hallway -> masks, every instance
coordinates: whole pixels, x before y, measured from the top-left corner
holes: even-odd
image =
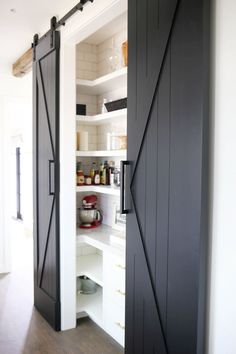
[[[123,353],[122,348],[103,331],[91,321],[88,319],[80,320],[79,326],[76,329],[63,332],[54,332],[47,323],[33,307],[33,253],[32,236],[24,236],[23,224],[14,221],[12,223],[13,245],[12,250],[13,270],[11,274],[0,274],[0,354],[109,354],[118,354]]]

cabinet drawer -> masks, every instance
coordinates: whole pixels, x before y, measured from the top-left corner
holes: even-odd
[[[123,259],[117,258],[113,258],[109,255],[104,255],[103,263],[103,267],[104,273],[103,271],[104,277],[104,282],[108,285],[113,285],[113,287],[122,289],[123,291],[125,288],[125,262]]]
[[[119,270],[123,270],[124,272],[126,267],[125,263],[125,259],[116,257],[111,257],[113,256],[108,255],[108,260],[111,266],[112,266],[116,269]]]
[[[104,307],[104,326],[106,331],[120,344],[124,347],[125,333],[125,313],[124,309],[123,309],[118,306],[116,306],[112,303],[107,302],[105,306]]]
[[[122,258],[112,257],[109,255],[104,255],[103,264],[103,268],[104,270],[103,275],[104,291],[103,295],[105,301],[109,301],[123,308],[125,307],[125,262]]]
[[[115,304],[123,309],[125,308],[125,289],[126,288],[117,286],[114,284],[108,284],[104,289],[104,294],[103,292],[104,300],[105,302],[109,301]]]

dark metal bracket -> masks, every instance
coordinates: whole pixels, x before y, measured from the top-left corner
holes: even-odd
[[[93,3],[95,1],[93,0],[81,0],[78,4],[73,7],[68,13],[57,22],[57,24],[56,28],[57,28],[61,26],[65,26],[66,21],[78,11],[83,11],[84,5],[85,5],[89,2]]]
[[[55,16],[53,17],[52,18],[50,22],[50,30],[44,35],[40,38],[37,34],[37,43],[33,42],[32,46],[34,49],[35,52],[35,47],[39,42],[41,38],[44,38],[48,35],[50,34],[51,36],[51,40],[50,44],[52,48],[54,44],[54,32],[61,26],[65,26],[67,20],[71,17],[78,11],[83,11],[84,5],[85,5],[90,2],[92,3],[95,1],[93,0],[81,0],[78,4],[73,7],[68,13],[59,20],[57,21],[56,17]],[[34,61],[35,59],[35,53],[34,55]]]
[[[57,22],[57,18],[55,17],[56,16],[52,17],[50,22],[51,36],[50,44],[51,48],[53,47],[54,43],[54,33],[56,29]]]
[[[33,61],[37,60],[36,59],[36,47],[38,43],[39,38],[38,34],[35,34],[33,38],[32,49],[33,47]]]

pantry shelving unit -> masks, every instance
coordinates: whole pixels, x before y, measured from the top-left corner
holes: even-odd
[[[102,93],[115,90],[126,85],[127,83],[127,68],[125,67],[113,72],[98,78],[94,80],[91,80],[77,79],[76,84],[77,84],[77,88],[80,92],[82,94],[87,94],[98,95]]]
[[[88,316],[122,345],[124,345],[124,328],[117,325],[116,323],[124,322],[124,307],[115,307],[113,297],[123,304],[124,300],[118,290],[121,284],[125,284],[125,232],[121,225],[116,225],[117,230],[113,228],[114,224],[113,213],[120,209],[120,188],[107,185],[84,185],[76,187],[77,208],[81,207],[81,199],[87,194],[96,194],[98,198],[98,206],[103,216],[103,224],[94,229],[85,229],[77,228],[77,235],[76,277],[86,276],[97,284],[97,291],[93,294],[83,294],[77,291],[77,307],[76,312],[77,318]],[[107,133],[114,133],[122,136],[127,135],[126,129],[127,119],[127,108],[105,113],[101,102],[105,102],[104,98],[111,101],[127,97],[127,66],[101,76],[92,80],[77,78],[76,87],[77,103],[87,105],[87,115],[79,115],[75,116],[77,132],[88,131],[89,150],[84,151],[80,150],[75,150],[76,161],[80,161],[85,170],[85,174],[88,174],[92,161],[98,165],[105,160],[113,160],[115,167],[119,169],[120,161],[126,159],[127,150],[105,150]],[[79,53],[80,60],[91,57],[91,53]],[[97,101],[96,110],[91,110],[91,104]],[[103,54],[106,49],[100,33]],[[111,278],[114,283],[112,287],[108,286]],[[103,55],[98,47],[99,58]],[[91,37],[85,47],[91,42]],[[105,33],[106,39],[110,40]],[[114,315],[111,320],[110,314]],[[82,63],[86,67],[87,63]]]
[[[97,289],[96,293],[87,295],[77,292],[77,318],[88,316],[95,322],[113,336],[122,346],[124,342],[123,330],[108,321],[109,328],[106,328],[106,323],[104,321],[104,314],[111,312],[117,313],[118,310],[119,315],[116,320],[117,324],[120,319],[120,313],[124,318],[124,309],[120,308],[109,308],[109,306],[114,307],[105,301],[104,298],[109,297],[109,290],[110,278],[113,278],[112,283],[116,280],[117,272],[123,275],[125,270],[124,263],[124,247],[114,242],[114,238],[124,239],[124,234],[105,225],[101,225],[101,227],[93,230],[78,229],[77,234],[77,246],[85,244],[94,248],[94,250],[102,252],[99,254],[97,253],[85,255],[81,255],[77,257],[77,277],[83,275],[87,276],[97,284]],[[113,295],[120,301],[123,300],[123,294],[119,294],[117,290],[120,286],[120,283],[125,281],[118,279],[117,288]],[[114,327],[114,332],[110,333],[109,331],[112,326]],[[110,264],[108,263],[111,256],[113,262]],[[105,258],[105,266],[103,263]],[[115,286],[113,285],[111,289]]]

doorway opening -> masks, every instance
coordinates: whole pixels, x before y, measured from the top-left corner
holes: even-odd
[[[76,176],[77,180],[76,195],[77,224],[76,243],[76,316],[79,324],[82,317],[89,317],[104,330],[124,348],[125,338],[125,272],[126,218],[120,211],[121,187],[121,161],[126,160],[127,148],[127,21],[127,12],[125,12],[84,39],[76,44],[76,136],[77,140],[76,153]]]

